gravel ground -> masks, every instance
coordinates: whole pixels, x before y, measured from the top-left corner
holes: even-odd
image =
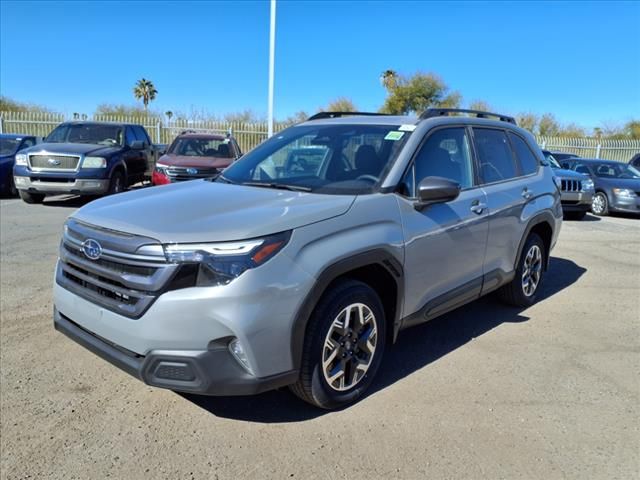
[[[64,218],[82,203],[75,199],[49,200],[43,205],[27,205],[15,199],[0,200],[1,314],[0,332],[1,442],[1,478],[30,478],[165,478],[169,479],[278,478],[448,478],[623,479],[640,477],[640,219],[616,217],[565,223],[544,284],[540,303],[524,311],[500,306],[490,298],[477,301],[428,324],[403,332],[398,343],[389,351],[371,395],[348,409],[328,414],[305,405],[284,390],[247,398],[199,398],[148,387],[123,373],[53,330],[51,287],[58,243]]]

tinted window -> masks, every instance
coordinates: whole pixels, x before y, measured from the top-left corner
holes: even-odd
[[[409,177],[415,175],[415,182],[408,177],[405,181],[406,189],[412,192],[416,186],[427,176],[437,176],[447,178],[459,183],[463,189],[473,186],[473,174],[470,150],[470,145],[465,128],[447,128],[438,130],[429,136],[416,157],[414,166],[415,172],[410,172]]]
[[[29,139],[25,139],[22,144],[21,149],[25,149],[30,147],[36,144],[36,143],[35,139],[33,139],[27,138]]]
[[[74,123],[70,124],[62,124],[55,128],[47,138],[45,142],[58,143],[66,142],[71,143],[81,143],[106,145],[110,146],[123,144],[123,128],[119,125],[84,123]]]
[[[538,161],[525,141],[519,136],[509,132],[509,137],[511,141],[520,165],[521,169],[523,175],[528,175],[534,173],[538,170]]]
[[[230,158],[234,156],[231,148],[229,139],[225,139],[219,138],[215,139],[198,137],[178,137],[169,148],[168,153],[183,156],[210,157],[215,157]]]
[[[126,127],[125,133],[126,137],[126,145],[131,146],[136,139],[133,132],[131,127]]]
[[[591,173],[588,167],[584,165],[578,165],[575,167],[575,171],[579,173],[588,174],[586,175],[591,175]]]
[[[481,177],[485,183],[490,183],[510,179],[517,176],[515,165],[511,149],[506,135],[502,130],[474,128],[474,138],[480,166],[480,173]]]
[[[146,145],[150,144],[150,140],[144,128],[140,126],[134,126],[133,128],[135,136],[136,136],[137,140],[139,140],[143,141]]]

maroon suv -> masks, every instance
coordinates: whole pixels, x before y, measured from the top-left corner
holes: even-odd
[[[166,152],[157,162],[152,178],[153,185],[161,185],[176,182],[201,178],[214,177],[242,155],[241,151],[235,139],[230,135],[225,136],[221,135],[186,132],[181,134],[175,139]]]

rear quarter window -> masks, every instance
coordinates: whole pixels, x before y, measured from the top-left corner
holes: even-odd
[[[481,128],[473,127],[474,141],[478,157],[481,178],[484,183],[492,183],[506,180],[517,177],[516,166],[510,145],[505,132],[497,129]]]

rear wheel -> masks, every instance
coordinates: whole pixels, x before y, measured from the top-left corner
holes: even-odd
[[[18,191],[20,197],[25,203],[32,204],[37,204],[42,203],[45,197],[45,194],[32,193],[22,190]]]
[[[515,276],[511,282],[500,289],[498,293],[504,302],[511,305],[521,307],[527,307],[535,303],[542,279],[544,271],[544,264],[546,256],[545,246],[539,235],[531,233],[528,238],[523,249],[516,271]]]
[[[385,345],[386,333],[384,311],[379,298],[374,290],[362,282],[351,280],[344,280],[334,286],[325,294],[312,313],[305,338],[300,376],[298,382],[290,387],[293,393],[307,402],[324,409],[336,409],[358,400],[370,385],[381,363]]]
[[[591,210],[595,215],[601,216],[605,216],[609,214],[608,200],[607,196],[602,192],[598,192],[593,196]]]

